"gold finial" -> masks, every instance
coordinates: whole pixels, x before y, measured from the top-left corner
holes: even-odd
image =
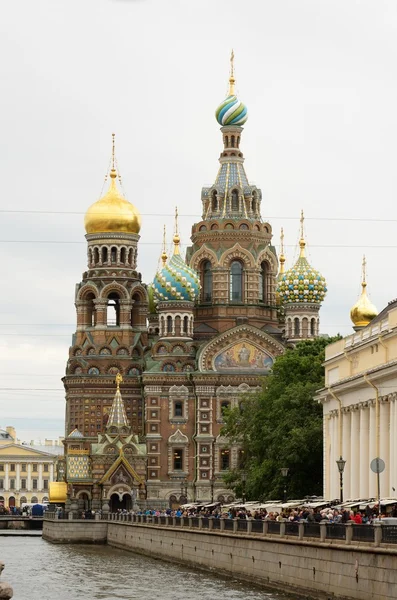
[[[235,87],[234,66],[234,51],[232,48],[230,60],[231,65],[230,69],[229,86],[229,96],[235,95]]]
[[[116,134],[112,133],[112,165],[110,175],[111,178],[114,179],[117,177],[117,174],[115,166],[115,135]]]
[[[304,237],[304,213],[302,209],[301,211],[300,226],[300,239],[299,243],[300,247],[300,258],[304,258],[305,256],[305,247],[306,245]]]
[[[162,263],[164,268],[168,257],[166,251],[166,227],[164,224],[163,233],[163,248],[161,256]]]
[[[367,285],[366,278],[366,260],[365,255],[363,255],[362,268],[362,286],[363,290]]]
[[[179,245],[180,241],[180,237],[178,231],[178,209],[176,206],[175,211],[175,228],[173,240],[174,244],[174,255],[176,255],[180,254]]]
[[[117,388],[118,392],[120,388],[120,383],[124,382],[123,381],[123,378],[119,371],[115,377]]]
[[[280,265],[280,270],[279,275],[284,274],[285,255],[284,254],[284,233],[283,228],[281,228],[280,241],[280,255],[279,259]]]

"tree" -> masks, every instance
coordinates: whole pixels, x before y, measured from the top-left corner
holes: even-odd
[[[276,359],[271,374],[263,380],[262,390],[258,393],[246,394],[239,406],[226,412],[222,434],[229,438],[231,442],[240,444],[242,460],[239,469],[231,472],[224,478],[240,497],[242,493],[241,473],[245,471],[247,475],[246,488],[247,498],[260,499],[282,499],[285,480],[281,474],[281,468],[287,467],[289,471],[287,482],[288,496],[292,498],[301,498],[307,495],[322,495],[323,433],[322,408],[313,400],[316,390],[324,386],[324,346],[340,338],[326,339],[320,338],[315,340],[301,342]]]

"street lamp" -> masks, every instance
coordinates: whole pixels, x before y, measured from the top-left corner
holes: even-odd
[[[340,502],[343,503],[343,474],[346,462],[342,457],[341,455],[338,461],[337,459],[336,462],[338,467],[340,478]]]
[[[243,504],[245,504],[246,498],[246,488],[247,474],[244,470],[241,474],[242,488],[242,498]]]
[[[284,479],[284,502],[286,502],[287,498],[287,479],[289,471],[289,468],[280,468],[281,474]]]

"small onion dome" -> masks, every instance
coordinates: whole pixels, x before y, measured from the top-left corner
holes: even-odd
[[[162,301],[173,301],[177,300],[186,301],[195,301],[198,297],[200,289],[199,277],[196,271],[189,267],[182,258],[179,252],[179,237],[176,233],[174,237],[174,251],[173,255],[170,259],[156,275],[152,284],[155,298],[157,302]]]
[[[248,120],[248,114],[246,106],[233,94],[228,96],[218,107],[215,114],[218,123],[222,126],[241,126]]]
[[[305,242],[303,238],[300,241],[300,257],[293,267],[286,272],[279,280],[277,290],[283,304],[296,303],[310,303],[321,304],[325,297],[327,291],[325,279],[320,273],[312,268],[308,262],[305,255]]]
[[[350,313],[350,317],[355,327],[366,327],[378,314],[376,307],[372,304],[367,295],[366,289],[367,285],[366,280],[366,260],[364,255],[362,266],[362,289],[361,296],[351,309]]]
[[[141,225],[141,218],[139,212],[136,207],[126,200],[120,192],[116,183],[117,172],[113,167],[110,173],[110,184],[107,193],[100,199],[89,207],[85,216],[85,227],[87,234],[104,233],[139,233]]]

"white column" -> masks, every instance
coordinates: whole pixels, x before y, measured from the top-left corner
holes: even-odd
[[[395,409],[395,404],[394,399],[390,401],[390,416],[389,439],[390,461],[390,476],[389,481],[390,491],[390,495],[394,497],[394,493],[392,487],[396,488],[395,469],[395,454],[394,431]]]
[[[376,456],[376,408],[375,403],[369,405],[370,418],[369,419],[369,465]],[[375,473],[369,470],[369,497],[377,498],[377,481]]]
[[[323,494],[325,499],[331,497],[330,484],[330,470],[329,466],[330,464],[330,421],[328,413],[324,418],[323,429],[323,437],[324,443],[323,450],[324,454],[323,461],[323,467],[324,471],[323,478]]]
[[[339,498],[339,473],[336,462],[337,458],[339,458],[338,453],[338,424],[336,416],[332,415],[331,420],[331,454],[330,469],[331,491],[331,498]]]
[[[397,432],[397,397],[394,400],[394,420],[391,424],[390,430],[390,435],[394,441],[394,452],[397,452],[397,438],[396,440]],[[394,462],[394,473],[392,478],[390,482],[391,486],[395,488],[396,492],[393,492],[393,497],[397,497],[397,457],[395,457]]]
[[[355,499],[359,497],[359,413],[357,409],[353,409],[351,413],[351,482],[351,498]]]
[[[4,484],[5,490],[9,490],[9,463],[6,463],[5,466],[5,480]]]
[[[343,478],[344,498],[348,500],[351,496],[351,472],[352,468],[351,461],[351,448],[350,443],[351,421],[351,412],[342,413],[343,425],[343,434],[342,432],[343,440],[342,455],[344,460],[346,460],[345,468]]]
[[[21,465],[20,463],[16,463],[16,483],[15,488],[18,492],[20,489],[20,477]]]
[[[365,498],[369,497],[369,469],[370,471],[369,462],[369,445],[368,441],[369,435],[369,408],[365,406],[362,406],[360,412],[360,472],[359,495],[360,498]]]
[[[52,462],[49,467],[49,482],[53,482],[54,480],[54,465]]]
[[[43,486],[43,464],[39,464],[38,467],[38,490],[42,490]]]
[[[389,484],[390,478],[390,468],[389,445],[389,415],[390,411],[389,410],[390,406],[388,402],[380,402],[380,456],[385,462],[386,467],[384,472],[380,476],[380,488],[381,497],[386,497],[390,496],[390,488]]]
[[[32,465],[30,462],[27,466],[27,489],[30,493],[32,490]]]

